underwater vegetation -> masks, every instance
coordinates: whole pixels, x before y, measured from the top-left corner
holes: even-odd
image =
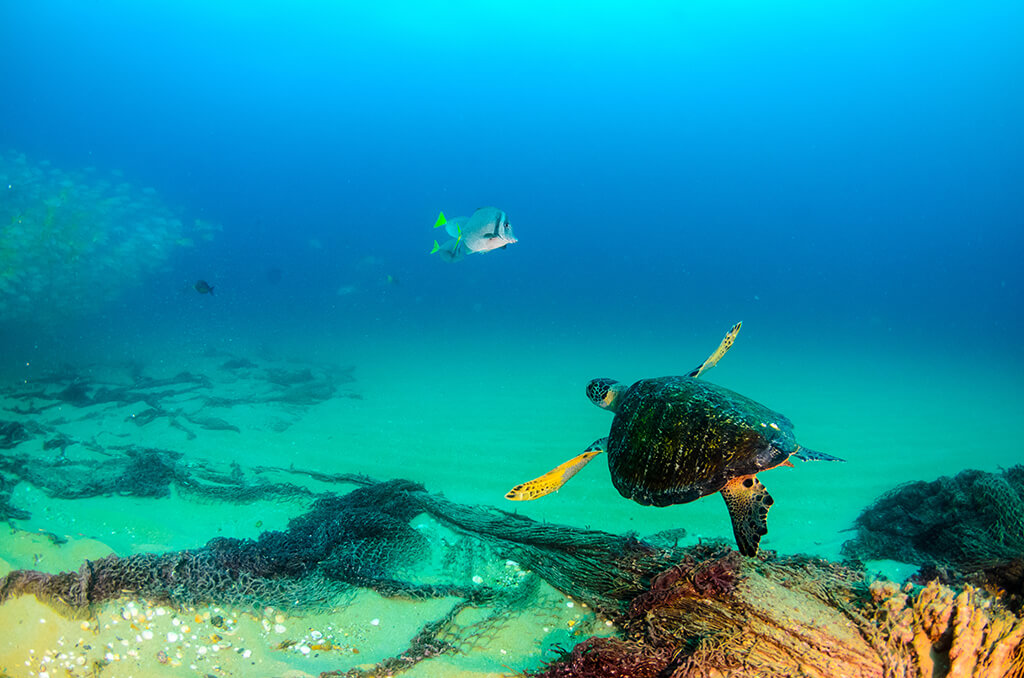
[[[154,188],[137,188],[116,171],[105,176],[93,167],[75,172],[54,167],[47,161],[33,162],[24,153],[0,152],[0,322],[32,319],[45,322],[88,313],[103,306],[145,275],[158,269],[177,248],[192,246],[196,239],[211,239],[221,227],[199,219],[188,225],[162,201]]]

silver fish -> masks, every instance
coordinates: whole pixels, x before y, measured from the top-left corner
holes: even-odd
[[[492,207],[478,208],[470,217],[458,217],[447,221],[442,211],[433,227],[438,228],[444,225],[450,239],[439,245],[436,239],[431,253],[437,253],[444,260],[450,262],[458,261],[468,254],[489,252],[517,242],[505,211]]]

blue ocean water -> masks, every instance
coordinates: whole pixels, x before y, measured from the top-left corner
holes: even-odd
[[[482,308],[486,332],[531,328],[595,342],[607,331],[618,341],[707,328],[712,335],[738,318],[785,343],[883,345],[891,337],[950,349],[951,370],[984,360],[1019,360],[1023,228],[1018,192],[1022,182],[1021,10],[1017,3],[839,2],[813,8],[803,3],[566,3],[434,2],[332,3],[47,3],[5,4],[0,145],[64,167],[118,168],[139,185],[151,186],[186,215],[224,224],[216,240],[174,255],[170,269],[126,283],[103,330],[111,336],[145,322],[203,323],[179,303],[177,281],[205,277],[218,289],[217,321],[267,329],[286,323],[312,334],[339,324],[425,331],[454,315],[470,334],[479,326],[466,309]],[[487,203],[507,210],[521,243],[447,268],[428,256],[437,211],[463,215]],[[357,304],[337,292],[346,285],[367,290],[358,265],[369,257],[400,283],[383,300],[367,297]],[[267,285],[268,270],[281,271],[281,285]]]
[[[699,364],[736,320],[745,324],[735,349],[707,378],[778,408],[796,422],[800,442],[847,459],[846,465],[810,464],[763,474],[776,502],[764,547],[836,557],[860,508],[898,483],[976,468],[994,470],[1020,461],[1019,429],[1024,417],[1024,209],[1024,5],[1013,1],[639,2],[152,2],[49,0],[0,6],[0,390],[37,380],[68,364],[102,377],[131,363],[156,376],[207,369],[225,355],[353,366],[360,400],[337,398],[292,418],[286,432],[269,434],[258,414],[230,411],[239,434],[202,434],[194,444],[176,431],[136,428],[119,409],[96,435],[86,415],[70,422],[98,440],[164,446],[221,460],[411,478],[457,501],[509,507],[504,491],[564,461],[607,432],[610,417],[582,397],[587,380],[680,374]],[[596,462],[556,496],[515,507],[533,517],[640,535],[683,525],[692,537],[731,537],[727,513],[717,497],[659,511],[622,500]],[[121,553],[201,546],[220,517],[206,506],[190,532],[178,518],[132,509],[141,525],[121,531],[65,525],[59,508],[25,529],[86,534]],[[507,211],[519,243],[449,264],[430,254],[439,210],[452,218],[489,204]],[[256,536],[249,515],[228,524],[224,536]],[[214,287],[212,296],[194,289],[200,279]]]
[[[885,380],[907,381],[898,370],[917,361],[940,375],[990,375],[1016,400],[1020,395],[1024,232],[1019,190],[1024,183],[1024,61],[1020,47],[1024,12],[1017,3],[838,2],[812,8],[804,3],[516,3],[213,3],[48,2],[4,5],[0,47],[5,95],[0,101],[0,148],[71,171],[90,166],[155,190],[188,225],[197,217],[219,225],[214,237],[181,247],[163,242],[160,264],[121,279],[118,257],[135,260],[140,254],[111,241],[72,263],[78,294],[102,296],[95,308],[46,317],[51,269],[28,268],[17,291],[34,311],[2,319],[3,373],[16,380],[63,361],[110,359],[164,349],[236,343],[330,353],[337,343],[410,351],[440,378],[455,364],[486,364],[498,373],[466,373],[481,402],[500,387],[502,365],[545,373],[549,361],[570,364],[581,385],[613,355],[636,376],[689,369],[735,320],[744,320],[748,358],[736,357],[735,376],[764,368],[763,380],[783,389],[788,377],[840,397],[827,358],[867,371],[860,391],[885,401]],[[483,204],[506,209],[520,243],[449,265],[429,255],[437,213],[468,214]],[[946,392],[949,402],[979,405],[967,379]],[[216,294],[202,297],[190,287],[198,278],[211,282]],[[89,267],[102,257],[106,263],[99,281]]]

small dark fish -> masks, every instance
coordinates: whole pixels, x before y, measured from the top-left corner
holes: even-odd
[[[194,287],[197,292],[201,294],[214,294],[214,287],[210,285],[204,280],[200,280],[195,283]]]

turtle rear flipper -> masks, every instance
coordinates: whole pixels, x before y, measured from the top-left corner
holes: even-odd
[[[796,450],[791,455],[804,461],[834,461],[843,462],[846,460],[798,445]]]
[[[559,489],[597,455],[605,451],[607,444],[607,438],[603,438],[596,441],[581,454],[567,461],[536,479],[517,485],[505,495],[508,500],[525,501],[537,499]]]
[[[733,478],[721,491],[727,505],[733,526],[735,539],[740,553],[745,556],[756,556],[761,536],[767,533],[767,513],[774,501],[764,486],[754,474]]]
[[[738,322],[728,332],[714,352],[702,363],[686,375],[693,378],[698,378],[702,373],[715,366],[731,347],[734,342],[736,337],[742,326],[742,322]]]

